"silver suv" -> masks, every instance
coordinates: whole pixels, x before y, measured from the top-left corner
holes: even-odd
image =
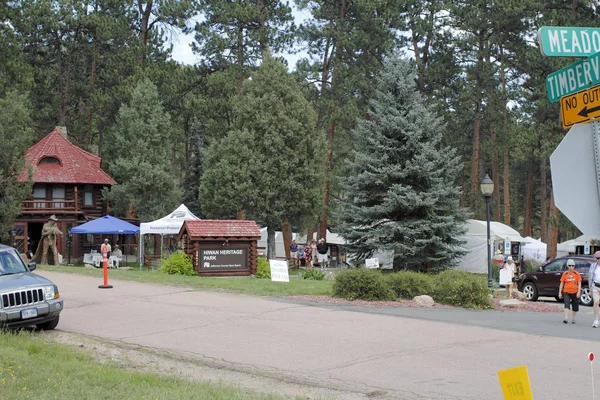
[[[31,272],[36,269],[36,262],[31,262],[28,267],[23,261],[16,249],[0,244],[0,327],[10,328],[35,325],[38,329],[51,330],[57,327],[59,320],[59,315],[63,308],[63,301],[60,297],[57,286],[47,279]]]

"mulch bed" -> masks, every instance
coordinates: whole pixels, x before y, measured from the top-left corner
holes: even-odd
[[[435,303],[432,307],[424,307],[418,304],[413,300],[383,301],[370,301],[358,300],[352,301],[323,295],[319,296],[289,296],[288,298],[304,301],[342,305],[346,305],[373,308],[386,307],[398,307],[421,308],[432,308],[441,309],[455,308],[457,307]],[[517,308],[508,307],[504,307],[499,304],[502,299],[492,299],[494,309],[501,311],[514,311],[557,312],[562,311],[562,304],[558,303],[554,304],[541,302],[526,302]]]

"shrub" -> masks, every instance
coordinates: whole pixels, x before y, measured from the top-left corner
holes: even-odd
[[[385,301],[391,300],[395,300],[394,292],[390,288],[384,277],[380,271],[361,268],[349,269],[338,274],[333,285],[332,291],[333,297],[338,297],[350,300]]]
[[[386,279],[390,287],[398,298],[412,299],[416,296],[423,295],[431,295],[433,288],[433,276],[428,274],[411,271],[399,271],[401,272],[396,272],[386,275]]]
[[[305,270],[301,272],[301,275],[302,279],[311,280],[323,280],[325,276],[321,270],[315,268],[311,268]]]
[[[487,308],[491,307],[488,287],[487,286],[487,277],[481,276],[464,271],[446,270],[435,276],[432,294],[433,299],[439,303],[469,308]]]
[[[160,261],[160,266],[159,271],[166,274],[173,275],[182,275],[191,276],[196,275],[196,271],[194,270],[191,258],[182,252],[173,252],[171,256],[167,258]]]
[[[257,267],[256,278],[265,279],[271,279],[271,274],[269,261],[265,258],[264,257],[260,257],[257,261]]]

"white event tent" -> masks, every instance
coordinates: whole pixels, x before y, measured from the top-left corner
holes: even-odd
[[[600,242],[600,237],[596,236],[582,235],[576,238],[568,240],[557,245],[557,257],[564,256],[570,254],[575,254],[578,246],[591,245],[592,240],[597,243]]]
[[[477,273],[487,273],[488,264],[487,263],[488,256],[487,243],[487,221],[469,219],[466,224],[467,232],[462,236],[457,238],[465,243],[460,246],[468,252],[458,262],[456,269]],[[496,221],[490,221],[490,239],[492,243],[492,256],[497,248],[504,249],[504,242],[506,238],[512,243],[528,244],[530,241],[524,238],[514,229],[509,226]]]
[[[140,269],[142,269],[144,251],[143,246],[143,235],[150,234],[157,234],[161,235],[161,244],[163,235],[177,235],[179,232],[185,220],[200,220],[182,203],[178,208],[168,215],[157,220],[150,222],[140,224],[139,246],[140,252]]]
[[[532,259],[541,264],[545,262],[546,258],[547,250],[547,244],[538,239],[536,239],[529,237],[524,238],[529,241],[523,248],[523,256],[525,260]]]

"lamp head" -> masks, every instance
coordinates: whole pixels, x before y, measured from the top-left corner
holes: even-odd
[[[494,190],[494,183],[491,179],[487,173],[480,184],[480,189],[483,195],[486,196],[491,196]]]

